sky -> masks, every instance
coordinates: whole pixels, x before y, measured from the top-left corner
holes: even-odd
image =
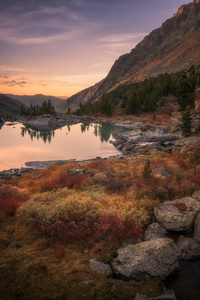
[[[56,0],[0,0],[0,93],[6,94],[25,95],[43,94],[66,98],[96,83],[105,78],[116,59],[121,55],[128,53],[148,34],[153,30],[161,26],[166,19],[171,18],[180,6],[192,1],[179,0]]]

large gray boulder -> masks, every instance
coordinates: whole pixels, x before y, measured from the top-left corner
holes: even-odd
[[[186,149],[186,145],[187,146],[191,144],[196,144],[200,143],[200,137],[196,136],[192,136],[194,137],[189,137],[183,138],[175,142],[173,149],[173,153],[174,152],[178,150],[182,150],[183,148]]]
[[[177,262],[178,251],[176,246],[172,239],[166,238],[162,239],[158,239],[137,244],[118,249],[118,256],[112,261],[111,265],[116,276],[119,278],[126,280],[146,280],[152,278],[158,278],[163,279],[175,271],[179,269],[178,260]]]
[[[144,234],[144,241],[148,241],[160,238],[166,238],[167,230],[162,227],[162,226],[155,222],[151,224],[150,224]]]
[[[190,197],[186,197],[179,200],[168,201],[163,203],[160,205],[155,207],[154,210],[154,215],[157,222],[167,230],[172,231],[179,231],[177,232],[191,230],[194,224],[194,222],[195,218],[200,210],[200,202],[199,202],[194,199]]]
[[[178,240],[177,243],[177,245],[179,253],[179,257],[184,260],[188,261],[192,260],[196,260],[200,259],[200,244],[196,243],[193,239],[189,237],[185,237],[181,235]]]
[[[107,277],[111,277],[113,276],[113,272],[110,266],[111,265],[106,264],[102,262],[97,261],[93,259],[92,259],[90,260],[89,261],[89,265],[91,269],[95,272],[103,274],[107,276]]]
[[[194,225],[194,237],[196,241],[197,239],[200,243],[200,214],[199,212],[195,220]]]

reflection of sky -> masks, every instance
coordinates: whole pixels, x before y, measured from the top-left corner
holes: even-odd
[[[14,126],[3,126],[0,132],[0,170],[24,166],[25,161],[44,160],[51,160],[80,159],[85,159],[94,158],[98,156],[105,157],[118,154],[119,153],[112,144],[104,140],[102,143],[102,126],[98,127],[98,135],[95,137],[94,130],[96,124],[87,126],[85,132],[82,132],[80,124],[70,126],[65,126],[60,129],[54,130],[55,134],[50,143],[48,142],[45,143],[42,137],[38,139],[36,138],[31,139],[30,135],[26,133],[23,138],[21,134],[21,129],[23,125],[19,124],[15,124]],[[106,137],[109,134],[112,138],[112,131],[108,126],[106,130],[111,132],[106,132]],[[116,131],[115,127],[114,131]]]

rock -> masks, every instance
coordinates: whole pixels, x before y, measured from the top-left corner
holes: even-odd
[[[179,267],[177,259],[178,251],[176,246],[172,239],[165,238],[163,239],[157,239],[150,241],[143,242],[138,244],[132,245],[122,248],[118,249],[118,256],[112,261],[111,265],[117,278],[120,278],[126,280],[146,280],[152,278],[158,278],[163,279],[174,272],[179,269]]]
[[[85,169],[79,168],[72,168],[68,170],[69,175],[72,176],[76,176],[82,174],[83,174],[84,170]]]
[[[149,298],[149,300],[177,300],[175,293],[173,290],[166,290],[164,294],[157,297]]]
[[[192,198],[190,197],[185,197],[185,198],[178,200],[169,201],[165,202],[154,208],[154,215],[156,219],[157,222],[167,230],[174,231],[184,231],[191,230],[194,224],[194,221],[196,216],[200,210],[200,203]]]
[[[197,190],[193,193],[192,198],[193,198],[198,201],[200,201],[200,190]]]
[[[167,232],[163,227],[158,224],[159,223],[153,222],[155,223],[150,224],[146,231],[145,230],[144,237],[144,241],[148,241],[160,238],[165,238],[165,236],[167,233]]]
[[[194,225],[194,238],[200,242],[200,214],[199,212],[195,220]]]
[[[107,264],[100,262],[97,261],[93,259],[89,260],[89,265],[90,267],[94,272],[101,273],[107,276],[107,277],[111,277],[113,276],[113,272],[111,266]]]
[[[194,137],[189,137],[183,138],[175,142],[174,146],[172,151],[174,152],[179,151],[184,147],[191,144],[196,144],[200,143],[200,137],[196,136],[192,136]]]
[[[145,295],[138,293],[137,293],[134,299],[135,300],[148,300],[149,298]]]
[[[181,235],[178,240],[177,243],[177,245],[179,253],[179,257],[184,260],[196,260],[200,259],[200,244],[197,244],[193,239],[189,237],[185,237]]]
[[[155,175],[160,175],[164,177],[171,177],[172,175],[172,173],[165,168],[161,166],[158,166],[152,169],[152,174]]]

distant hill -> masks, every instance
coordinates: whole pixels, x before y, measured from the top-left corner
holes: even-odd
[[[14,98],[18,100],[24,104],[29,107],[31,103],[34,105],[40,105],[44,102],[42,101],[48,101],[50,99],[53,106],[54,104],[55,108],[59,103],[63,102],[63,99],[51,96],[41,94],[31,95],[22,95],[24,96],[8,94],[7,96]]]
[[[25,107],[25,105],[21,103],[21,102],[17,100],[7,96],[3,94],[0,94],[0,117],[4,118],[2,119],[10,120],[18,118],[20,115],[21,110],[21,106],[24,105]]]
[[[131,83],[143,80],[152,76],[156,76],[160,74],[174,72],[184,69],[188,69],[193,65],[196,67],[200,65],[200,0],[194,0],[193,2],[186,5],[182,5],[174,16],[163,23],[161,27],[153,31],[142,40],[130,53],[120,56],[115,62],[107,76],[107,77],[97,84],[74,95],[61,104],[66,112],[70,105],[72,111],[79,107],[80,103],[85,104],[89,99],[90,101],[98,99],[103,93],[114,89],[120,85],[126,83]]]

